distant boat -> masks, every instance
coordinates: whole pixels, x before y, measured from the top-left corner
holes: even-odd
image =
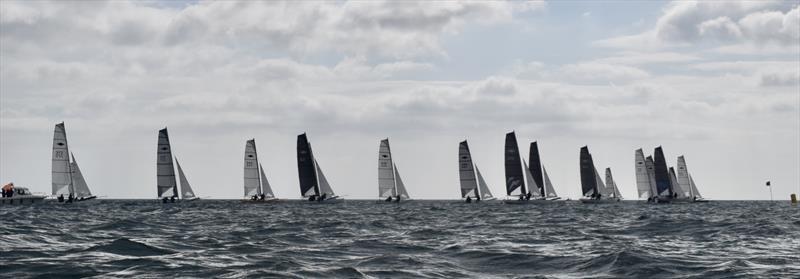
[[[247,201],[260,202],[277,201],[265,174],[262,166],[258,160],[256,145],[254,138],[246,142],[244,161],[244,200]]]
[[[298,135],[297,142],[297,154],[298,168],[299,184],[302,197],[306,198],[310,201],[325,202],[336,202],[344,200],[335,194],[323,173],[319,164],[313,154],[310,142],[309,142],[305,133]]]
[[[635,168],[637,191],[639,199],[645,199],[648,201],[652,201],[655,192],[653,191],[654,187],[654,184],[651,184],[652,177],[650,171],[652,168],[652,160],[649,156],[650,160],[651,161],[647,161],[644,156],[643,150],[640,148],[635,151],[635,163],[634,161]]]
[[[495,199],[491,193],[484,179],[479,170],[472,160],[471,155],[467,141],[465,140],[459,143],[459,173],[461,196],[467,203],[471,202],[473,200],[477,201],[486,200],[493,200]]]
[[[653,157],[654,159],[654,175],[656,184],[656,200],[660,203],[669,203],[678,196],[673,191],[672,180],[667,165],[662,147],[660,146],[655,148]]]
[[[581,179],[582,197],[580,201],[584,203],[609,203],[618,202],[619,198],[613,196],[614,190],[605,186],[594,164],[592,156],[588,149],[588,146],[583,146],[580,151],[580,161],[579,163]]]
[[[552,184],[547,176],[546,172],[540,158],[538,146],[538,143],[535,141],[530,143],[529,158],[530,164],[527,169],[530,171],[533,181],[529,188],[534,194],[532,196],[538,199],[551,200],[560,200],[560,199],[554,189]],[[535,185],[537,189],[533,189]]]
[[[2,191],[2,196],[0,196],[0,205],[19,205],[39,203],[43,202],[46,197],[45,195],[34,194],[30,192],[28,188],[15,186],[13,183],[8,183],[0,188]]]
[[[606,168],[606,189],[612,198],[617,198],[618,200],[622,200],[622,196],[612,175],[611,168]]]
[[[522,163],[516,138],[515,132],[512,131],[506,134],[504,155],[505,159],[505,174],[506,190],[507,196],[505,202],[508,203],[521,203],[530,200],[530,196],[525,187],[525,177],[523,172]]]
[[[698,190],[688,170],[685,160],[684,156],[679,156],[678,159],[677,182],[679,186],[684,192],[687,199],[692,202],[708,202],[702,196]]]
[[[53,141],[52,166],[51,179],[52,177],[52,196],[56,198],[60,202],[70,203],[74,201],[82,201],[91,200],[96,198],[91,192],[89,188],[73,154],[69,152],[64,122],[55,125]]]
[[[157,146],[157,197],[164,203],[172,202],[173,204],[176,200],[191,201],[200,199],[195,194],[188,182],[181,167],[176,158],[174,160],[177,164],[181,183],[181,190],[182,198],[180,195],[175,173],[175,166],[173,165],[173,157],[167,129],[166,128],[159,130],[159,134]]]
[[[396,165],[393,160],[389,143],[388,138],[382,140],[379,146],[378,163],[378,182],[379,198],[387,202],[399,202],[410,198],[401,178]]]

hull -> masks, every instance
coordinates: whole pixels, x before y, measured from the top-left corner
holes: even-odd
[[[276,198],[266,198],[268,199],[261,200],[243,199],[242,202],[245,203],[272,203],[277,202],[280,200]]]
[[[617,203],[621,201],[617,199],[596,199],[586,198],[582,198],[579,200],[583,203],[588,204],[604,204]]]
[[[14,196],[10,198],[0,198],[0,205],[21,205],[39,203],[43,203],[46,196],[32,195],[25,195],[23,196]]]
[[[333,196],[335,197],[325,198],[327,199],[320,201],[321,200],[308,201],[307,199],[307,202],[312,203],[340,203],[344,201],[344,198],[337,196]]]
[[[537,199],[524,200],[514,199],[507,199],[502,201],[506,204],[539,204],[550,203],[554,200]]]

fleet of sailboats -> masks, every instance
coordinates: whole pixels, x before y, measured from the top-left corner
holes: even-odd
[[[489,190],[487,185],[477,166],[473,162],[469,147],[467,141],[465,140],[459,143],[459,173],[461,196],[468,204],[473,201],[490,200],[494,200],[496,199]]]
[[[396,165],[393,160],[389,143],[388,138],[380,141],[378,156],[378,181],[379,199],[389,202],[399,202],[402,200],[408,200],[410,197],[402,181]]]
[[[167,129],[166,127],[159,131],[157,146],[157,197],[164,203],[173,203],[177,200],[188,201],[193,201],[199,199],[195,194],[190,185],[176,157],[173,161],[173,157]],[[178,166],[178,171],[180,178],[180,196],[178,185],[176,179],[175,171],[173,162],[176,162]]]
[[[301,196],[308,199],[308,201],[327,202],[336,202],[344,200],[335,194],[329,183],[324,175],[320,166],[313,153],[311,145],[307,138],[307,135],[304,133],[297,136],[297,151],[298,173]]]
[[[55,125],[53,143],[51,178],[52,182],[52,196],[60,202],[73,203],[71,202],[91,200],[96,198],[91,192],[74,156],[69,150],[64,122]]]
[[[259,164],[256,146],[255,139],[251,139],[246,142],[244,160],[244,200],[247,201],[261,202],[278,201],[277,200],[264,172],[263,165]]]
[[[684,156],[679,156],[677,160],[677,172],[674,167],[668,167],[664,155],[663,148],[660,146],[655,148],[653,156],[644,157],[642,149],[635,150],[635,165],[637,186],[637,190],[640,199],[645,199],[649,202],[660,203],[673,203],[706,202],[697,189],[691,176],[688,171]]]
[[[621,200],[619,192],[611,176],[610,168],[606,170],[606,174],[607,180],[611,180],[607,183],[604,183],[594,164],[593,157],[589,151],[587,146],[585,146],[580,149],[580,169],[582,196],[579,200],[584,203],[609,203],[618,202]]]

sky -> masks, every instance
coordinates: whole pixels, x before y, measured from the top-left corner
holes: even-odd
[[[530,141],[538,141],[543,162],[560,197],[580,198],[579,148],[587,144],[598,169],[610,167],[625,199],[635,199],[634,150],[642,147],[648,155],[661,145],[671,166],[682,154],[701,193],[708,199],[770,199],[764,181],[771,180],[776,200],[800,192],[800,9],[797,1],[672,1],[553,1],[475,2],[291,1],[114,1],[0,1],[0,182],[26,186],[37,192],[50,192],[53,125],[65,121],[69,146],[94,194],[110,198],[154,198],[156,194],[156,149],[158,130],[168,126],[173,150],[199,197],[240,198],[243,194],[243,162],[245,141],[255,137],[261,163],[278,198],[299,198],[295,136],[307,132],[316,156],[336,194],[355,199],[377,199],[377,157],[380,140],[389,137],[395,163],[411,196],[418,199],[458,199],[458,142],[468,140],[473,158],[496,196],[504,196],[503,148],[505,133],[516,130],[522,153],[527,154]]]

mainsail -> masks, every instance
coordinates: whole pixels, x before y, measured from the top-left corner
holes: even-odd
[[[481,198],[485,199],[492,198],[493,196],[488,188],[487,184],[484,179],[479,170],[477,166],[475,166],[476,173],[477,175],[480,194]]]
[[[515,133],[513,131],[506,134],[505,145],[505,174],[507,195],[511,196],[513,191],[520,187],[520,194],[527,194],[525,187],[523,177],[522,165]]]
[[[546,192],[545,190],[546,197],[550,198],[557,197],[557,193],[556,193],[544,166],[542,164],[542,168],[544,181]]]
[[[260,170],[261,183],[261,187],[263,190],[262,194],[263,193],[265,197],[269,197],[270,198],[275,197],[274,193],[268,181],[263,168],[260,164],[259,166]]]
[[[378,158],[378,175],[379,197],[382,198],[398,196],[395,185],[395,173],[394,171],[390,147],[388,139],[383,139],[380,144]]]
[[[651,190],[650,179],[645,161],[645,159],[642,148],[635,151],[635,165],[636,181],[638,196],[641,199],[646,199],[651,197]]]
[[[621,198],[621,195],[613,178],[610,168],[606,168],[606,188],[613,198]]]
[[[400,197],[407,199],[410,198],[402,180],[397,169],[396,164],[394,167],[394,173],[396,180],[396,188],[397,196]]]
[[[310,144],[305,133],[297,136],[297,154],[298,168],[299,182],[301,194],[304,197],[319,195],[317,176],[317,172],[314,158],[312,153]]]
[[[655,149],[654,154],[654,168],[656,184],[657,196],[666,196],[671,197],[673,193],[670,181],[669,173],[664,154],[661,145]]]
[[[677,166],[678,164],[677,175],[677,182],[680,188],[684,195],[691,198],[693,195],[691,187],[689,181],[689,175],[684,156],[679,156],[677,160],[678,161]]]
[[[178,197],[178,192],[172,157],[171,148],[169,140],[167,128],[159,130],[157,157],[157,192],[159,198],[168,197]]]
[[[251,139],[246,142],[244,157],[244,197],[250,197],[261,194],[261,189],[259,177],[259,167],[256,147],[255,140]]]
[[[459,173],[461,194],[462,198],[473,197],[478,197],[478,185],[476,179],[475,169],[471,158],[471,154],[466,140],[459,143]]]
[[[185,199],[191,199],[196,197],[196,196],[189,183],[176,157],[175,162],[176,163],[179,175],[180,183],[182,198]]]
[[[335,194],[332,189],[320,167],[318,162],[317,162],[315,158],[314,161],[316,169],[317,176],[319,180],[319,195],[325,194],[329,197],[335,196]]]
[[[74,154],[71,154],[72,160],[71,166],[73,183],[74,187],[74,193],[76,197],[80,198],[91,197],[92,194],[86,182],[84,177],[81,172],[77,162],[74,157]]]
[[[545,196],[544,183],[542,173],[542,166],[539,153],[538,147],[538,143],[535,141],[530,143],[529,158],[530,163],[529,168],[536,186],[537,187],[529,186],[531,192],[540,192],[533,196]]]
[[[585,197],[592,196],[599,193],[598,188],[596,176],[597,176],[593,162],[592,157],[588,150],[588,146],[583,146],[580,151],[580,170],[582,191],[582,195]]]
[[[52,184],[52,194],[56,196],[58,195],[62,195],[66,196],[74,192],[71,166],[69,160],[69,154],[64,123],[63,122],[55,125],[53,141],[52,166],[51,172]]]

